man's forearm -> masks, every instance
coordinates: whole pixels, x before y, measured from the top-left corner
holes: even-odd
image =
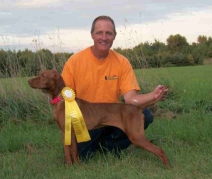
[[[130,91],[128,92],[124,95],[125,103],[130,104],[137,106],[139,106],[152,101],[154,100],[154,96],[153,92],[152,92],[145,94],[137,94],[137,92],[135,91]]]

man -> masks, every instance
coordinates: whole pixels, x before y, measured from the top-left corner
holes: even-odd
[[[122,95],[126,103],[139,106],[140,105],[155,99],[164,91],[164,87],[160,85],[153,91],[147,94],[138,94],[139,88],[133,69],[128,60],[123,56],[110,49],[116,36],[116,31],[114,22],[109,16],[98,16],[93,22],[91,30],[91,36],[94,42],[93,46],[89,47],[82,51],[75,54],[70,57],[64,66],[62,76],[67,86],[71,87],[76,93],[77,97],[90,102],[98,102],[117,103],[121,102],[120,95]],[[100,149],[108,151],[113,151],[117,153],[122,149],[126,148],[131,144],[124,132],[117,128],[113,127],[106,127],[90,131],[91,141],[80,143],[78,145],[79,154],[81,158],[88,156]],[[145,123],[144,128],[146,129],[153,120],[153,117],[149,109],[145,109],[143,112],[145,116]],[[167,94],[167,90],[165,90],[165,95]]]

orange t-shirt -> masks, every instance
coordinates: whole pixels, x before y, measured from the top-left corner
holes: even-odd
[[[90,46],[86,49],[71,56],[66,63],[62,72],[62,76],[66,85],[71,88],[76,92],[76,96],[81,99],[91,102],[105,102],[109,103],[120,102],[120,96],[131,90],[135,89],[136,90],[140,90],[137,80],[131,65],[125,57],[118,53],[110,49],[108,56],[103,60],[99,60],[92,54]]]

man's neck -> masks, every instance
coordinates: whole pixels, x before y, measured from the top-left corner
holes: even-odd
[[[97,50],[96,50],[94,46],[92,46],[91,49],[92,54],[99,60],[103,60],[108,56],[109,52],[110,51],[106,52],[101,52]]]

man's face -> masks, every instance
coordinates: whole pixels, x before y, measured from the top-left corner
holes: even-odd
[[[92,33],[91,34],[92,38],[94,41],[94,48],[97,50],[102,51],[106,51],[107,53],[111,47],[116,36],[113,25],[109,20],[98,20],[95,25],[95,27]]]

